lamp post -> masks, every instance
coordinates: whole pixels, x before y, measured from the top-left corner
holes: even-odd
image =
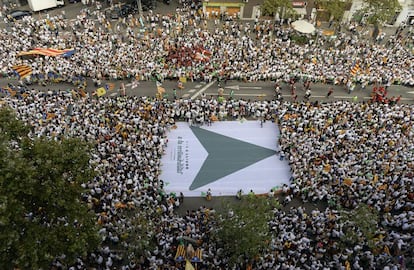
[[[138,11],[139,16],[143,15],[142,14],[142,5],[141,0],[136,0]]]

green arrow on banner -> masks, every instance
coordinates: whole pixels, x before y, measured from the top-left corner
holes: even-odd
[[[191,127],[192,131],[208,153],[208,155],[201,168],[190,187],[190,190],[193,190],[213,182],[262,160],[276,154],[274,150],[266,148],[212,132],[198,127]]]

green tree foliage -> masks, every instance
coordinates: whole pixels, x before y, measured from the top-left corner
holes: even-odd
[[[246,196],[238,203],[227,204],[223,209],[224,213],[219,213],[218,218],[216,235],[213,236],[218,246],[223,247],[224,255],[230,257],[230,264],[235,265],[240,265],[246,260],[251,261],[269,246],[269,222],[272,217],[272,209],[279,206],[277,199],[269,199],[264,197]]]
[[[366,243],[372,250],[375,246],[374,239],[378,231],[378,226],[379,216],[378,212],[374,209],[365,204],[361,204],[354,209],[349,211],[341,210],[341,222],[344,227],[344,235],[341,239],[345,247],[348,246],[353,246],[357,244],[361,244]]]
[[[395,16],[397,12],[401,11],[401,6],[397,0],[364,0],[365,6],[362,10],[363,13],[368,14],[367,21],[370,24],[379,25],[387,22]]]
[[[2,138],[2,142],[6,140],[13,140],[17,141],[18,140],[20,141],[21,137],[26,136],[29,130],[29,128],[22,122],[17,119],[16,116],[12,110],[13,109],[7,108],[8,107],[2,108],[0,106],[0,135]]]
[[[330,15],[328,16],[334,20],[332,21],[341,21],[343,17],[345,10],[349,9],[350,8],[351,0],[343,1],[322,0],[317,2],[318,9],[320,9],[325,11]]]
[[[60,261],[70,264],[79,256],[85,256],[87,252],[96,248],[99,243],[95,218],[85,204],[81,202],[81,195],[84,190],[80,185],[93,177],[93,170],[89,164],[89,157],[90,146],[76,139],[67,139],[61,142],[47,140],[43,138],[31,139],[27,137],[27,129],[23,123],[17,120],[15,115],[8,109],[1,109],[0,114],[0,127],[1,131],[0,142],[0,260],[3,269],[12,269],[16,267],[23,269],[49,269],[52,261],[57,257],[65,255]]]
[[[282,18],[287,18],[291,16],[292,15],[296,14],[296,12],[293,8],[292,3],[292,1],[288,0],[265,0],[262,5],[261,8],[263,15],[274,16],[278,13],[281,19]]]
[[[121,237],[122,242],[127,244],[127,251],[129,260],[138,263],[141,256],[145,256],[146,251],[155,249],[156,244],[155,235],[157,231],[153,229],[156,228],[160,229],[162,228],[161,224],[157,224],[161,219],[161,215],[156,212],[151,214],[144,211],[138,211],[135,209],[126,209],[123,213],[129,221],[128,226],[120,228],[118,232]]]

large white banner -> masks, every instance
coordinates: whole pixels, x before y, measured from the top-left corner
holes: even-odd
[[[288,184],[291,176],[290,169],[286,160],[281,160],[276,152],[279,131],[275,123],[267,122],[261,126],[259,121],[229,121],[225,122],[214,122],[211,126],[191,127],[187,123],[181,122],[177,123],[177,128],[170,131],[168,135],[168,143],[165,154],[161,161],[161,168],[162,172],[160,178],[165,182],[165,191],[177,193],[182,192],[186,196],[199,196],[210,188],[214,196],[222,196],[235,195],[237,191],[241,189],[247,194],[251,189],[257,194],[266,193],[275,187],[279,187],[284,183]]]

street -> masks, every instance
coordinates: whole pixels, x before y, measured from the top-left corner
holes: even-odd
[[[233,98],[241,99],[260,100],[269,100],[274,98],[274,82],[270,81],[245,82],[235,81],[227,81],[227,84],[222,83],[221,88],[223,88],[223,96],[229,98],[232,91],[233,93]],[[200,98],[202,95],[217,97],[219,88],[218,83],[215,81],[209,83],[201,82],[193,82],[189,81],[183,84],[184,88],[179,90],[177,81],[166,80],[161,84],[165,91],[164,96],[170,100],[174,99],[173,90],[176,89],[177,98],[190,99]],[[344,86],[332,86],[334,91],[330,98],[325,98],[331,85],[327,84],[318,83],[311,85],[312,94],[310,100],[313,101],[326,102],[334,100],[347,100],[352,101],[357,97],[358,102],[367,101],[371,98],[372,86],[367,86],[364,90],[358,85],[354,91],[349,94]],[[127,81],[118,80],[116,81],[104,81],[102,85],[111,85],[112,90],[108,90],[105,96],[114,97],[122,95],[119,90],[124,83],[126,95],[135,96],[155,96],[157,93],[157,87],[155,82],[151,81],[141,81],[134,83]],[[408,104],[414,104],[414,89],[409,87],[393,85],[388,88],[388,98],[401,96],[400,102]],[[74,89],[73,85],[67,83],[51,84],[44,86],[35,84],[28,87],[45,91],[50,90],[60,90],[64,91]],[[288,84],[281,84],[281,93],[284,100],[292,101],[291,93]],[[303,100],[305,93],[302,83],[298,82],[296,85],[297,89],[298,101]],[[17,84],[18,80],[0,78],[0,87],[6,87],[8,83]],[[96,91],[97,88],[90,79],[86,90],[91,94]]]

